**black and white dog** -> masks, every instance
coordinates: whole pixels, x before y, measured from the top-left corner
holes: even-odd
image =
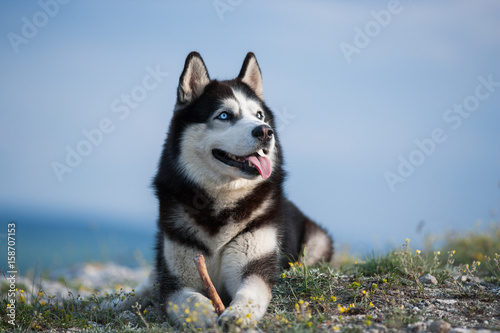
[[[223,321],[233,321],[244,326],[260,320],[264,315],[271,298],[271,289],[281,270],[291,260],[296,260],[306,246],[305,264],[310,265],[323,261],[330,261],[333,254],[333,242],[324,230],[300,212],[295,205],[286,199],[283,192],[284,172],[282,168],[282,154],[272,111],[264,104],[261,71],[253,53],[248,53],[237,79],[226,81],[211,80],[203,60],[197,52],[188,54],[179,82],[176,105],[154,183],[159,203],[159,213],[155,268],[150,280],[142,284],[136,295],[144,300],[148,298],[148,293],[155,293],[158,301],[172,319],[180,323],[197,321],[195,325],[202,327]],[[204,254],[210,276],[224,303],[229,306],[218,319],[206,294],[193,260],[197,254]],[[204,313],[193,320],[192,316],[201,306]]]

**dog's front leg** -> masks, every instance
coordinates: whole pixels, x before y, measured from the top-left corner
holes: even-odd
[[[271,298],[271,289],[279,274],[277,230],[272,227],[267,227],[246,233],[240,236],[227,246],[222,261],[222,272],[225,279],[226,288],[232,298],[230,305],[219,318],[219,323],[223,325],[233,323],[242,326],[248,326],[258,322],[265,314]]]
[[[230,305],[219,318],[219,324],[225,325],[228,324],[233,323],[239,326],[247,327],[258,322],[266,313],[271,297],[271,287],[263,278],[258,275],[252,275],[247,277],[243,280],[239,289],[236,293],[234,298]]]

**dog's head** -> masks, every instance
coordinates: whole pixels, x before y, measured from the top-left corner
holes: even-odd
[[[263,101],[261,71],[253,53],[248,53],[237,78],[226,81],[211,80],[202,58],[198,53],[192,51],[187,58],[179,81],[176,106],[170,129],[169,138],[177,141],[172,143],[176,148],[174,154],[181,172],[190,179],[202,186],[207,186],[231,184],[236,187],[248,182],[259,182],[271,177],[274,168],[279,159],[277,151],[277,141],[272,113]]]

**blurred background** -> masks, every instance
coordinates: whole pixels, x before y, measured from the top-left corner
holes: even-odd
[[[16,221],[17,262],[22,272],[31,269],[57,268],[86,261],[112,261],[129,266],[151,262],[158,205],[150,186],[175,103],[177,83],[187,54],[194,49],[202,54],[212,78],[231,79],[237,75],[247,51],[255,52],[263,73],[265,102],[276,112],[289,177],[285,188],[289,196],[304,212],[327,228],[336,241],[337,250],[348,248],[354,254],[383,251],[410,238],[414,246],[424,246],[427,235],[485,227],[490,223],[497,223],[500,204],[500,1],[272,1],[224,0],[188,1],[110,1],[44,0],[0,2],[0,165],[0,266],[5,267],[7,223]]]

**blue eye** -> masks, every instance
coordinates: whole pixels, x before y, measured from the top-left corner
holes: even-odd
[[[221,112],[223,113],[220,113],[218,117],[217,118],[217,119],[222,120],[228,120],[230,119],[230,115],[226,112]]]
[[[257,118],[260,120],[262,120],[264,117],[263,113],[260,111],[258,111],[257,114]]]

